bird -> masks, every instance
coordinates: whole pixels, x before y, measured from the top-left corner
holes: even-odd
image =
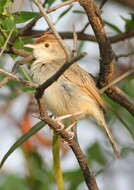
[[[103,128],[112,146],[116,156],[119,157],[120,151],[114,138],[105,120],[104,114],[104,110],[105,106],[94,81],[87,71],[80,67],[78,63],[75,63],[69,67],[61,76],[44,91],[43,97],[48,110],[49,110],[58,118],[63,117],[64,123],[69,126],[85,118],[90,117],[94,119],[98,125]],[[43,35],[32,44],[26,44],[25,47],[33,49],[33,54],[36,60],[32,64],[31,69],[32,73],[33,81],[39,85],[40,85],[56,73],[59,69],[66,61],[66,56],[65,52],[63,48],[53,33],[49,31],[44,33]],[[70,59],[73,57],[71,50],[67,47],[68,54]],[[66,115],[70,115],[70,117],[66,117]]]

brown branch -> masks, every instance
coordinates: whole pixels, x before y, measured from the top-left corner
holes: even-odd
[[[4,50],[4,52],[2,53],[9,54],[14,54],[19,56],[26,57],[23,59],[23,63],[24,62],[28,62],[32,60],[34,60],[34,56],[32,55],[30,55],[32,54],[24,50],[13,48],[8,49],[10,50]],[[20,61],[21,63],[22,61],[22,60]],[[1,52],[1,48],[0,50]]]
[[[130,38],[134,37],[134,30],[129,30],[131,31],[127,31],[123,33],[119,34],[116,35],[109,38],[111,43],[116,43]]]
[[[24,57],[26,57],[32,55],[28,52],[24,50],[14,48],[10,48],[12,49],[8,51],[10,51],[17,55]]]
[[[112,36],[109,37],[109,39],[112,44],[128,39],[134,37],[134,30],[130,30],[132,31],[129,31],[119,34]],[[77,32],[78,40],[87,41],[97,42],[96,37],[93,35],[86,34],[81,32]],[[33,30],[29,32],[28,32],[22,35],[25,36],[32,37],[34,38],[39,37],[46,31],[38,30]],[[66,32],[59,32],[59,34],[60,34],[62,38],[67,39],[73,39],[73,33],[68,31]]]
[[[5,49],[3,53],[8,54],[12,54],[24,57],[31,57],[32,59],[32,56],[34,60],[34,56],[31,55],[31,53],[22,49],[11,48],[7,50],[6,51]],[[0,47],[0,52],[2,50]]]
[[[100,54],[100,73],[99,82],[98,80],[99,87],[103,87],[109,83],[111,81],[114,69],[115,56],[114,55],[111,45],[104,28],[104,24],[101,18],[99,10],[93,0],[81,0],[79,1],[81,5],[85,10],[87,14],[88,18],[89,21],[93,29],[99,46]]]
[[[85,180],[85,181],[87,185],[89,190],[99,190],[99,188],[98,187],[94,176],[92,170],[88,167],[88,163],[86,157],[83,153],[78,143],[74,140],[71,144],[70,142],[70,146],[76,157],[83,173]]]
[[[38,87],[37,87],[35,95],[36,99],[40,99],[41,98],[43,94],[45,89],[47,88],[59,78],[72,64],[76,62],[82,58],[87,55],[84,51],[83,53],[82,53],[79,55],[74,57],[70,60],[65,62],[64,65],[62,65],[56,73],[42,84]]]
[[[87,14],[89,21],[94,31],[97,41],[99,45],[100,55],[101,58],[100,63],[100,74],[98,82],[98,86],[101,88],[108,85],[111,82],[114,71],[115,55],[113,52],[110,42],[109,38],[108,38],[104,28],[104,24],[103,23],[100,15],[99,10],[93,0],[79,0],[79,1],[81,5],[85,10]],[[134,103],[130,101],[122,91],[118,88],[114,86],[112,86],[106,90],[106,94],[115,101],[124,107],[134,116]]]
[[[129,53],[116,55],[116,60],[118,60],[120,58],[125,58],[126,56],[126,58],[130,56],[134,56],[134,51],[130,52]]]
[[[106,90],[106,94],[114,101],[122,106],[127,109],[128,113],[129,111],[134,117],[134,102],[130,99],[131,98],[127,96],[122,90],[115,86],[114,86],[110,87],[110,88]]]
[[[74,153],[77,159],[82,171],[87,185],[89,190],[99,190],[99,188],[97,186],[95,178],[88,166],[87,160],[81,149],[79,145],[75,139],[70,138],[70,134],[65,130],[66,129],[60,130],[61,126],[56,122],[49,117],[48,116],[45,111],[45,113],[44,114],[43,107],[43,103],[41,103],[41,98],[44,92],[44,90],[59,78],[67,68],[80,59],[86,55],[85,53],[82,53],[78,56],[73,57],[70,61],[66,62],[56,73],[40,86],[37,88],[36,95],[35,94],[38,103],[39,105],[40,115],[40,119],[49,125],[55,132],[59,133],[60,136],[67,141],[69,145]]]
[[[41,102],[41,98],[39,102],[40,115],[39,119],[40,119],[46,123],[57,133],[66,141],[71,148],[77,159],[83,173],[85,180],[86,183],[89,190],[99,190],[99,188],[97,186],[95,178],[91,170],[90,168],[89,170],[88,163],[86,157],[83,153],[79,145],[75,140],[75,138],[71,138],[70,133],[66,132],[68,131],[64,129],[61,130],[61,126],[55,121],[48,116],[43,110],[44,110],[43,103],[45,101]]]
[[[0,73],[5,75],[6,76],[7,76],[12,79],[17,81],[18,82],[19,82],[24,85],[29,87],[36,88],[37,86],[37,85],[29,81],[25,80],[22,79],[16,76],[12,73],[6,71],[2,69],[0,69]]]

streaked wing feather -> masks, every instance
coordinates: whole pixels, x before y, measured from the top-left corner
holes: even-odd
[[[69,81],[74,83],[81,87],[81,88],[89,94],[89,96],[95,98],[96,102],[102,107],[104,107],[104,104],[102,98],[101,98],[99,93],[95,85],[95,82],[94,81],[89,74],[76,64],[73,65],[63,74],[65,78],[67,78]]]

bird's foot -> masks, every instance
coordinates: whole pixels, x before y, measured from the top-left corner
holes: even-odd
[[[74,131],[70,131],[75,127],[76,123],[75,121],[74,123],[73,123],[66,128],[65,131],[68,132],[68,133],[70,136],[69,140],[72,140],[73,139],[75,135]]]

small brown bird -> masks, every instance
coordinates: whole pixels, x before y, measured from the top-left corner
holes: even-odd
[[[64,122],[68,125],[72,125],[75,122],[89,116],[93,117],[98,124],[104,129],[113,147],[115,154],[119,157],[119,150],[109,128],[108,127],[105,121],[103,111],[104,104],[96,88],[95,83],[88,73],[84,70],[76,63],[75,63],[60,76],[61,77],[45,90],[44,95],[45,102],[49,110],[57,116],[62,116],[70,114],[72,115],[72,117],[66,118]],[[26,47],[33,48],[33,54],[36,59],[32,65],[31,69],[33,74],[33,79],[37,84],[41,84],[54,74],[65,62],[66,60],[65,52],[53,34],[49,32],[47,32],[33,44],[27,44]],[[68,49],[69,54],[71,59],[73,53]]]

